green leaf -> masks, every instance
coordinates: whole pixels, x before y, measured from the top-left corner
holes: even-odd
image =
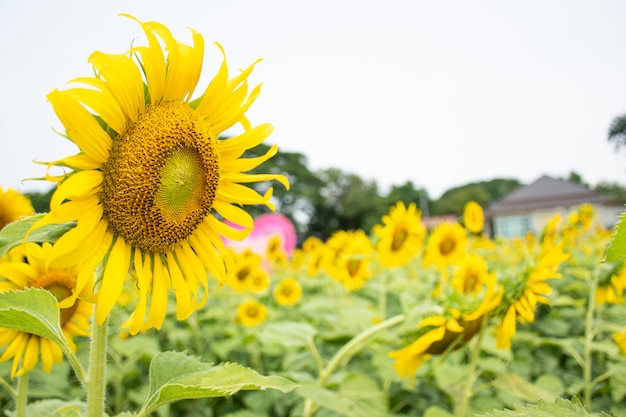
[[[529,405],[525,407],[517,407],[513,410],[497,410],[482,414],[477,415],[477,417],[560,417],[564,416],[571,417],[581,417],[600,416],[600,414],[590,414],[586,411],[584,407],[575,396],[571,401],[559,398],[552,402],[546,402],[541,400],[535,405]],[[602,413],[605,417],[608,414]]]
[[[281,346],[287,348],[306,347],[316,334],[316,329],[307,323],[289,322],[276,322],[272,323],[267,323],[257,335],[260,341],[265,344]]]
[[[46,214],[37,214],[31,216],[25,217],[19,220],[9,224],[0,230],[0,257],[4,256],[12,248],[26,242],[49,242],[53,243],[65,233],[77,224],[73,222],[46,225],[38,228],[28,233],[32,226]]]
[[[161,406],[175,401],[187,399],[231,396],[241,390],[256,390],[275,389],[286,393],[296,388],[297,384],[279,376],[262,376],[253,370],[234,363],[227,363],[214,366],[202,362],[198,359],[179,352],[165,352],[154,355],[150,367],[149,384],[150,384],[148,397],[141,410],[139,415],[146,416]]]
[[[28,404],[26,408],[26,415],[30,417],[80,417],[86,411],[86,407],[85,403],[77,401],[64,401],[56,399],[46,399]],[[12,412],[6,411],[8,417],[14,417],[16,413]]]
[[[300,395],[314,402],[317,406],[324,407],[350,417],[384,417],[388,415],[386,407],[386,398],[377,386],[373,379],[363,374],[350,374],[343,381],[338,391],[334,391],[324,388],[312,383],[301,386],[297,391]]]
[[[36,288],[29,288],[19,291],[11,291],[0,293],[0,327],[8,328],[36,335],[50,339],[59,345],[64,352],[71,351],[61,329],[60,322],[59,308],[57,306],[58,301],[50,292],[44,289]]]
[[[626,213],[622,213],[620,216],[618,221],[615,226],[615,230],[614,234],[609,243],[606,256],[604,260],[606,262],[613,262],[617,261],[622,260],[626,257],[626,227],[624,223],[626,219]]]

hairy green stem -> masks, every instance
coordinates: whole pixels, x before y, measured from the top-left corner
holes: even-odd
[[[481,320],[481,326],[474,346],[471,353],[469,368],[467,372],[467,377],[463,393],[462,400],[459,411],[457,415],[461,417],[466,415],[470,400],[473,394],[473,390],[472,390],[476,377],[475,373],[476,371],[482,348],[482,341],[485,331],[488,319],[488,315],[486,313]]]
[[[16,417],[26,417],[26,408],[28,401],[29,374],[30,373],[26,373],[18,378],[17,392],[16,401]]]
[[[404,314],[399,314],[365,330],[356,336],[347,343],[334,355],[320,374],[318,382],[320,386],[324,386],[328,379],[341,364],[347,362],[358,352],[362,349],[371,338],[388,329],[403,322],[405,318]],[[303,417],[310,417],[314,411],[314,405],[312,401],[307,399],[304,405]]]
[[[103,417],[105,405],[106,373],[107,337],[108,317],[102,325],[98,325],[95,319],[95,313],[96,305],[94,305],[94,312],[92,326],[90,351],[89,366],[89,375],[87,387],[87,417]]]

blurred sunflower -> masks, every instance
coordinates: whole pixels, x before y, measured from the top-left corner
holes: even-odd
[[[545,225],[542,231],[540,239],[542,245],[548,247],[546,246],[551,246],[557,242],[559,235],[559,227],[562,221],[562,217],[560,213],[556,213],[552,218],[551,217]]]
[[[479,255],[471,253],[465,256],[454,272],[450,283],[455,290],[461,293],[475,294],[482,290],[483,284],[489,280],[495,279],[495,274],[490,274],[488,271],[488,264],[486,260]]]
[[[618,333],[614,333],[613,336],[614,341],[616,342],[620,351],[622,355],[626,355],[626,326],[623,331]]]
[[[325,269],[331,277],[341,283],[346,290],[351,291],[360,289],[366,281],[370,279],[372,275],[371,267],[370,267],[373,250],[369,237],[362,230],[350,231],[340,231],[333,232],[326,244],[328,251],[325,257]]]
[[[544,296],[551,294],[552,290],[546,281],[550,279],[561,278],[561,274],[557,271],[561,264],[569,258],[569,254],[563,252],[562,244],[558,244],[541,253],[538,263],[521,280],[515,283],[505,290],[505,312],[500,322],[496,328],[497,342],[497,348],[510,349],[510,342],[516,331],[516,322],[533,322],[535,317],[534,313],[537,303],[551,304],[550,300]]]
[[[52,246],[49,242],[41,245],[33,243],[27,243],[15,248],[10,252],[11,256],[2,259],[12,259],[0,264],[0,292],[19,290],[27,288],[42,288],[48,290],[60,301],[69,298],[75,290],[78,272],[77,267],[57,266],[56,261],[52,256]],[[20,376],[32,370],[40,358],[44,372],[50,372],[54,363],[60,363],[64,357],[58,345],[48,339],[33,334],[6,328],[0,328],[0,346],[4,346],[4,352],[0,357],[0,361],[13,360],[10,374],[11,378]],[[76,345],[72,339],[77,336],[89,336],[89,319],[92,313],[92,305],[78,298],[71,305],[60,309],[60,326],[67,341],[72,349],[76,351]],[[86,285],[79,296],[84,297],[89,296]]]
[[[0,229],[1,229],[8,224],[20,219],[21,217],[31,215],[35,212],[30,199],[26,196],[13,189],[4,189],[0,186]]]
[[[319,272],[321,267],[322,261],[322,256],[324,252],[324,245],[323,241],[318,238],[313,236],[309,236],[303,243],[302,248],[306,261],[306,265],[307,275],[311,277],[316,276]]]
[[[474,201],[470,201],[465,204],[464,208],[463,217],[463,223],[468,230],[473,234],[479,234],[482,232],[484,225],[484,215],[482,207],[478,203]]]
[[[262,304],[255,300],[248,300],[240,304],[237,309],[237,313],[236,322],[242,325],[247,327],[251,327],[256,326],[264,322],[267,318],[267,310],[266,306]]]
[[[55,255],[61,260],[83,259],[87,268],[93,270],[102,262],[102,277],[99,281],[96,320],[101,325],[116,303],[130,268],[136,269],[139,300],[127,323],[132,335],[143,329],[160,328],[165,318],[169,289],[176,295],[176,317],[182,320],[204,305],[208,296],[207,270],[221,281],[233,264],[225,253],[222,237],[240,241],[250,232],[254,221],[241,205],[260,204],[273,208],[271,187],[263,196],[243,184],[276,180],[288,187],[288,180],[282,175],[246,173],[278,153],[275,145],[264,155],[256,158],[241,158],[245,152],[263,142],[273,129],[270,123],[252,127],[244,115],[260,93],[260,85],[248,92],[248,78],[256,62],[230,79],[225,57],[217,74],[199,97],[191,100],[200,76],[204,52],[203,36],[192,30],[193,47],[178,41],[163,24],[155,22],[139,22],[147,38],[148,46],[133,46],[127,54],[108,54],[97,51],[88,58],[97,75],[71,80],[74,87],[61,91],[56,89],[47,96],[65,129],[65,136],[80,148],[80,153],[48,164],[71,169],[69,173],[60,177],[46,176],[60,183],[51,200],[51,212],[40,224],[76,220],[78,225],[61,237],[55,245]],[[243,134],[220,140],[218,135],[237,124],[242,126]],[[72,303],[87,283],[85,276],[79,274],[76,293],[67,303]]]
[[[273,293],[275,301],[282,306],[291,306],[297,303],[300,299],[302,295],[302,288],[298,281],[294,277],[290,277],[283,280],[276,286]]]
[[[603,305],[607,303],[612,304],[616,304],[624,301],[624,291],[626,288],[626,263],[622,262],[619,262],[614,265],[605,273],[600,276],[600,279],[596,288],[595,297],[596,303],[599,305]]]
[[[450,265],[456,264],[465,255],[467,247],[467,231],[458,223],[441,223],[434,229],[427,242],[424,258],[425,266],[434,265],[440,268],[445,268]]]
[[[373,232],[379,239],[376,245],[377,255],[381,265],[388,267],[394,267],[406,265],[412,257],[416,256],[421,250],[424,238],[426,234],[426,229],[421,220],[421,210],[417,209],[415,203],[410,203],[407,208],[401,200],[395,206],[391,207],[389,214],[382,216],[383,225],[374,225]]]
[[[247,251],[237,254],[229,250],[229,255],[234,259],[234,265],[231,273],[229,273],[226,279],[226,284],[236,291],[238,293],[243,293],[253,287],[257,287],[251,282],[260,272],[264,272],[262,265],[262,260],[259,255],[251,251]]]
[[[394,368],[401,378],[412,377],[420,366],[432,355],[438,355],[450,350],[455,350],[467,344],[478,332],[484,323],[483,318],[497,307],[501,301],[504,287],[497,285],[494,275],[489,275],[481,287],[481,291],[472,297],[464,299],[459,303],[459,299],[455,294],[447,301],[452,307],[447,308],[443,315],[423,319],[418,325],[418,335],[414,342],[403,348],[389,353],[388,356],[395,359]]]

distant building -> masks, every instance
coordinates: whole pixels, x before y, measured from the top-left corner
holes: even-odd
[[[542,231],[547,221],[551,219],[555,214],[560,213],[565,219],[569,213],[577,209],[582,203],[591,203],[594,207],[594,213],[595,223],[606,228],[612,227],[617,221],[620,214],[626,211],[624,205],[617,202],[609,197],[580,185],[563,180],[552,178],[544,175],[532,183],[518,188],[505,197],[491,204],[485,211],[485,216],[493,236],[510,237],[521,236],[530,231],[538,233]]]

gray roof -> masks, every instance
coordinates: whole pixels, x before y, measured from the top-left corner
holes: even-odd
[[[518,188],[505,197],[491,204],[487,210],[487,215],[491,216],[495,216],[507,214],[524,213],[540,209],[544,209],[575,206],[584,203],[590,203],[598,205],[617,205],[616,201],[609,197],[580,185],[565,180],[555,179],[548,176],[544,175],[532,183]]]

